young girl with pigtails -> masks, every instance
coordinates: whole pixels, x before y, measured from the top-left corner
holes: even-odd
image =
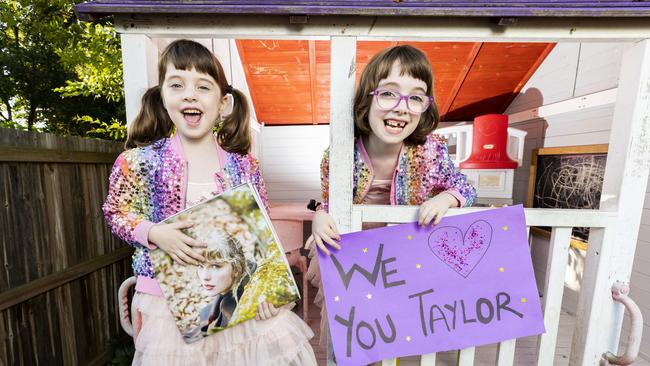
[[[268,210],[266,191],[257,160],[250,153],[251,139],[248,121],[248,105],[244,94],[228,85],[222,66],[211,52],[199,43],[187,40],[176,40],[165,48],[158,63],[158,85],[147,90],[143,97],[141,110],[129,127],[125,151],[117,158],[110,176],[109,192],[103,207],[106,220],[113,233],[134,247],[133,266],[137,278],[135,295],[132,303],[136,352],[133,365],[315,365],[316,361],[309,340],[313,335],[310,329],[298,316],[284,308],[278,309],[266,302],[259,305],[257,318],[229,328],[190,344],[185,344],[154,275],[148,251],[159,247],[178,263],[198,266],[207,261],[201,254],[206,246],[183,233],[181,229],[191,228],[194,223],[155,224],[187,207],[245,182],[252,182]],[[221,120],[221,116],[229,101],[229,94],[233,100],[233,112]],[[216,124],[220,124],[217,134],[212,133]]]

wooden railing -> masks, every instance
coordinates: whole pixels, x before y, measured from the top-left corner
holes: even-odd
[[[547,265],[545,286],[542,291],[544,295],[542,301],[546,332],[538,337],[535,365],[553,365],[556,347],[564,287],[564,283],[570,247],[571,227],[580,227],[601,228],[606,230],[615,219],[616,215],[610,212],[583,210],[533,209],[525,209],[526,223],[529,230],[531,226],[541,226],[552,227],[552,231],[549,246],[549,255]],[[418,207],[410,206],[374,206],[354,205],[352,211],[352,231],[361,230],[362,222],[371,222],[404,223],[416,221]],[[499,343],[495,365],[501,366],[514,365],[516,339],[510,339]],[[475,353],[475,347],[459,350],[457,360],[458,366],[467,366],[474,365]],[[420,366],[436,366],[436,353],[421,355]],[[451,209],[447,215],[454,215],[481,211],[487,208],[468,208],[464,209]],[[383,360],[383,366],[396,365],[396,359]],[[575,331],[574,337],[585,337],[578,333],[583,330],[578,327]]]

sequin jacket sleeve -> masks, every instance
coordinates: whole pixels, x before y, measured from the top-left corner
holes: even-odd
[[[236,153],[227,153],[227,160],[224,169],[227,178],[231,187],[250,182],[256,190],[267,212],[269,211],[267,191],[265,185],[261,172],[260,165],[257,159],[250,154],[243,155]]]
[[[459,171],[455,166],[448,152],[448,148],[444,139],[436,135],[430,135],[428,140],[433,142],[435,147],[438,152],[438,163],[439,165],[437,170],[439,178],[445,189],[444,191],[452,195],[458,199],[460,203],[460,207],[468,207],[472,206],[476,193],[475,189],[467,180],[466,176]]]
[[[267,192],[263,178],[261,172],[258,160],[251,156],[251,180],[257,191],[264,205],[267,212],[269,212],[269,208]]]
[[[321,187],[322,199],[322,207],[325,211],[329,211],[329,147],[324,153],[321,161],[320,168]]]
[[[150,221],[151,213],[151,199],[149,189],[149,182],[153,176],[148,168],[151,164],[151,159],[143,155],[142,149],[133,149],[124,152],[118,156],[110,173],[108,194],[103,205],[103,210],[106,222],[114,234],[131,245],[136,247],[142,245],[149,247],[147,240],[148,229],[154,224]]]

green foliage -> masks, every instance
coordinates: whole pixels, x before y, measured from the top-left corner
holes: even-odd
[[[0,5],[0,126],[66,134],[116,139],[124,136],[118,127],[125,118],[122,85],[122,72],[120,44],[110,21],[105,20],[101,23],[83,24],[76,20],[73,9],[74,1],[68,0],[1,0]]]
[[[228,197],[228,202],[234,211],[241,215],[241,214],[245,214],[257,208],[255,199],[251,191],[246,190],[242,190],[233,191]]]
[[[109,346],[112,352],[112,358],[109,364],[112,366],[127,366],[132,364],[132,361],[135,354],[135,348],[132,339],[112,338],[109,341]]]
[[[258,308],[258,304],[264,301],[271,303],[277,307],[290,303],[298,299],[299,295],[291,274],[288,270],[283,258],[284,253],[276,249],[280,246],[274,243],[270,248],[268,257],[262,261],[253,275],[238,303],[237,307],[231,321],[231,325],[254,318],[257,313]]]
[[[126,137],[127,130],[125,125],[119,121],[111,119],[110,123],[104,122],[86,115],[75,118],[78,121],[89,125],[96,126],[88,131],[87,130],[87,135],[91,136],[95,136],[105,138],[109,138],[113,140],[124,140]]]
[[[116,102],[122,102],[124,98],[122,78],[122,67],[120,42],[114,29],[111,25],[84,23],[82,27],[82,31],[76,38],[66,44],[66,47],[57,49],[57,53],[61,58],[62,63],[76,74],[77,80],[66,80],[66,86],[54,89],[67,98],[80,95],[97,98],[105,98],[109,101]]]
[[[247,190],[237,190],[231,193],[227,200],[232,208],[247,224],[251,229],[252,233],[259,238],[259,243],[255,248],[255,258],[263,258],[268,256],[267,252],[270,245],[274,240],[271,230],[264,224],[265,219],[251,191]]]

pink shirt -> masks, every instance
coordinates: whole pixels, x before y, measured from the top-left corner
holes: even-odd
[[[390,179],[384,180],[374,179],[371,183],[370,187],[366,195],[362,200],[361,204],[372,205],[390,205],[391,181]]]
[[[367,193],[364,197],[361,203],[368,205],[390,205],[391,183],[390,179],[384,180],[374,179],[371,183]],[[377,223],[367,222],[362,224],[362,227],[364,230],[373,228],[384,227],[386,223]]]

